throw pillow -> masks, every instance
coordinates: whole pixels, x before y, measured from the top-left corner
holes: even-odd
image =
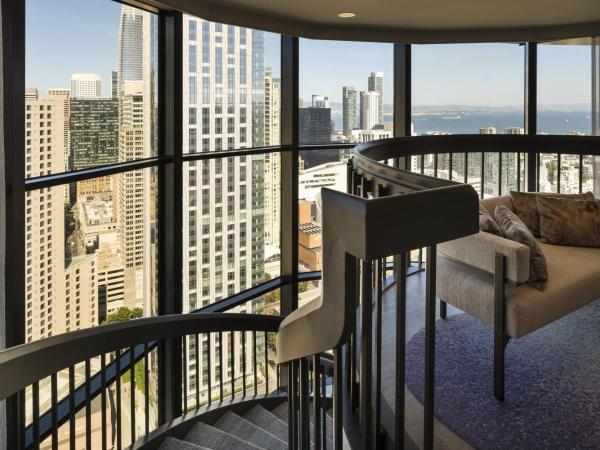
[[[522,244],[527,245],[530,249],[530,274],[528,283],[539,290],[544,290],[548,276],[547,266],[545,257],[537,241],[530,230],[516,214],[507,207],[503,205],[498,205],[495,210],[495,218],[503,234],[506,238]]]
[[[486,208],[480,204],[479,209],[479,221],[480,231],[487,232],[495,235],[502,236],[502,232],[492,216]]]
[[[537,197],[546,197],[565,198],[587,200],[593,200],[594,198],[593,194],[589,192],[581,194],[568,194],[546,193],[534,193],[511,191],[510,193],[513,204],[514,210],[519,217],[532,232],[534,236],[539,237],[540,235],[540,221],[537,206]]]
[[[546,197],[538,197],[537,201],[540,218],[540,228],[542,240],[551,244],[593,247],[600,247],[600,200],[576,200]]]

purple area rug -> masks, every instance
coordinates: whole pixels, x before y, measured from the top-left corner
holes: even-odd
[[[436,375],[435,416],[468,443],[478,449],[600,449],[600,300],[523,338],[510,341],[507,347],[505,402],[499,402],[493,397],[492,329],[480,321],[465,314],[457,315],[436,322]],[[419,401],[423,402],[423,376],[424,330],[420,330],[407,344],[407,386]]]

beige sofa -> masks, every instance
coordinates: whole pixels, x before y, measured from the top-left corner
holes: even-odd
[[[600,298],[600,249],[551,245],[539,242],[547,261],[549,278],[545,291],[540,291],[525,283],[529,276],[529,248],[516,242],[484,232],[438,245],[437,295],[442,303],[441,314],[445,318],[445,304],[448,303],[494,326],[494,395],[501,401],[504,397],[504,351],[509,339],[522,337]],[[504,204],[513,209],[510,196],[503,196],[480,201],[492,214],[497,204]]]

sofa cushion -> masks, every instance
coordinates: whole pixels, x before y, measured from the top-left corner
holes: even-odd
[[[495,212],[495,217],[504,237],[528,246],[530,250],[529,269],[529,278],[527,282],[537,289],[543,290],[545,287],[545,283],[548,278],[546,259],[535,238],[529,229],[520,219],[516,214],[503,205],[497,205]]]
[[[547,243],[564,245],[600,247],[600,200],[578,200],[538,197],[537,201],[540,218],[540,229],[542,240]]]
[[[593,200],[595,196],[590,192],[579,194],[538,193],[511,191],[510,195],[512,199],[513,209],[519,217],[532,232],[534,236],[539,237],[540,235],[540,221],[537,204],[537,200],[538,196],[561,198],[566,198],[586,200]]]
[[[548,278],[546,289],[542,292],[525,283],[517,286],[506,285],[506,331],[509,336],[516,338],[524,336],[600,298],[600,249],[596,248],[558,246],[539,242],[546,257],[548,268]],[[492,325],[494,321],[494,292],[493,275],[463,264],[440,257],[437,272],[437,290],[439,298]]]
[[[498,236],[502,236],[502,233],[498,225],[488,210],[484,206],[480,204],[479,207],[479,223],[480,231],[487,232]]]

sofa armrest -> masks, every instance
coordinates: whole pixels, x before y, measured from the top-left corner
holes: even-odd
[[[494,273],[495,259],[496,252],[506,257],[505,278],[516,283],[523,283],[529,279],[529,247],[525,245],[485,232],[480,232],[473,235],[440,244],[437,247],[439,253],[449,259],[455,261],[460,262],[490,273]]]

